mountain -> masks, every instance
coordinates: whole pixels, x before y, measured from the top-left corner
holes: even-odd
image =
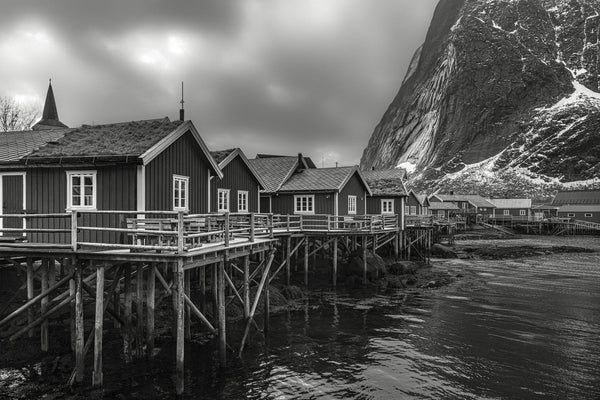
[[[424,43],[415,53],[400,89],[375,129],[361,159],[361,165],[364,169],[402,167],[409,171],[409,185],[421,190],[474,190],[486,195],[525,195],[542,196],[560,187],[600,185],[600,0],[441,0],[437,6]]]

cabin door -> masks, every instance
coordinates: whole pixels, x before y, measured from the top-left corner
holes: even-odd
[[[2,204],[1,215],[11,214],[22,214],[24,211],[24,174],[13,174],[7,173],[5,174],[0,174],[0,204]],[[14,228],[24,229],[24,218],[6,217],[2,217],[0,220],[0,225],[1,229]],[[14,236],[23,236],[23,232],[7,232],[1,231],[0,235],[7,237]]]

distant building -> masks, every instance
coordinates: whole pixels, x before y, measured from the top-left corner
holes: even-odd
[[[457,205],[452,202],[430,202],[430,212],[435,218],[440,219],[448,219],[454,217],[460,213],[461,209]]]
[[[456,213],[456,215],[461,215],[467,217],[469,222],[476,222],[476,216],[479,215],[485,217],[493,214],[495,207],[491,202],[478,195],[446,194],[435,194],[429,197],[430,207],[433,210],[434,203],[438,202],[451,203],[455,204],[460,209]]]
[[[400,169],[390,169],[386,170],[368,170],[362,172],[373,194],[367,198],[367,214],[394,214],[398,215],[398,221],[401,228],[404,228],[404,211],[407,192],[403,181],[404,171]]]
[[[559,191],[552,201],[552,205],[559,207],[556,214],[561,218],[569,218],[575,220],[600,223],[600,189],[589,189],[585,190],[577,190]]]
[[[487,200],[495,206],[492,214],[492,218],[500,219],[504,218],[513,220],[517,219],[526,220],[532,215],[532,200],[520,198],[521,199],[489,199]]]

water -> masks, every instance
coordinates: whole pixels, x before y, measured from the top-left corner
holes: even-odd
[[[213,347],[193,344],[186,347],[186,398],[239,399],[600,399],[600,253],[552,255],[518,260],[490,261],[457,260],[435,261],[439,268],[463,274],[457,283],[437,290],[396,291],[377,294],[324,292],[315,295],[299,309],[272,316],[268,344],[255,334],[243,360],[232,360],[225,370],[219,371],[215,365]],[[133,398],[173,398],[174,349],[172,343],[162,343],[155,362],[126,371],[112,366],[109,359],[105,368],[106,386],[115,391],[104,395],[110,397],[117,392]],[[231,340],[240,336],[239,329],[231,328]],[[133,374],[134,378],[126,380],[123,374]]]

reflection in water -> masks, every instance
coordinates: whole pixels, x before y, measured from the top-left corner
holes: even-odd
[[[186,397],[220,399],[490,399],[596,399],[600,396],[600,254],[568,254],[499,262],[452,260],[439,262],[442,268],[457,269],[465,276],[457,284],[437,290],[392,292],[381,295],[320,293],[297,310],[284,312],[271,318],[271,329],[266,344],[256,332],[242,360],[231,360],[226,369],[219,370],[215,362],[215,349],[207,345],[191,344],[186,348]],[[173,343],[163,343],[154,362],[134,365],[124,373],[135,377],[124,383],[121,368],[111,368],[110,358],[105,361],[105,385],[129,398],[172,398]],[[0,370],[0,380],[6,382],[9,378],[18,384],[27,378],[19,370]],[[233,344],[241,328],[233,325],[228,330]],[[119,354],[120,342],[117,338],[113,354]],[[123,364],[118,360],[111,360],[117,367]]]

